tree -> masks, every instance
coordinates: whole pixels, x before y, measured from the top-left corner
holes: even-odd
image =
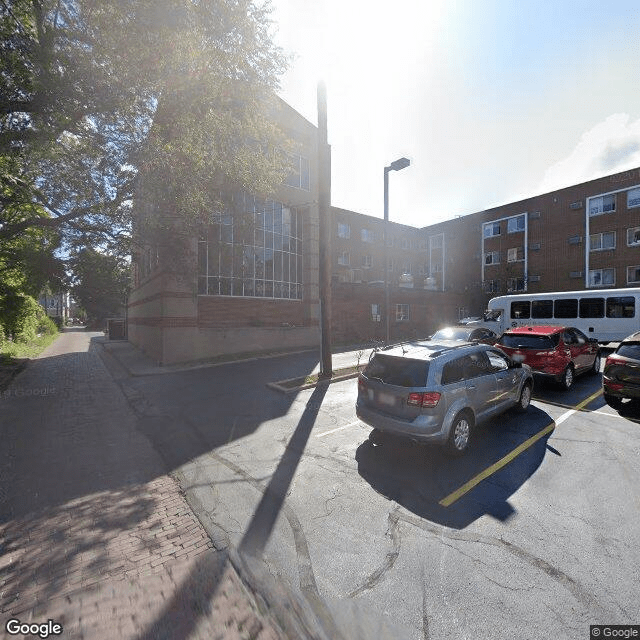
[[[0,185],[4,194],[0,203],[0,241],[14,238],[31,228],[58,230],[69,244],[76,247],[98,244],[106,250],[126,254],[131,221],[131,203],[141,171],[146,178],[136,194],[160,193],[170,205],[167,215],[180,216],[184,227],[196,229],[220,197],[220,187],[239,187],[267,195],[281,180],[286,169],[286,140],[269,119],[270,104],[286,59],[271,39],[268,8],[260,8],[250,0],[0,0],[0,76],[4,85],[0,100]]]
[[[89,323],[100,325],[104,319],[113,316],[121,316],[129,284],[129,269],[123,262],[116,257],[103,254],[91,248],[86,248],[79,251],[71,258],[70,263],[73,273],[72,295],[86,312]]]

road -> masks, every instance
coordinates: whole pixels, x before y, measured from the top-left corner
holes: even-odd
[[[589,624],[640,624],[640,431],[637,411],[627,406],[620,414],[603,404],[600,376],[582,376],[568,393],[546,385],[537,387],[533,404],[524,416],[509,412],[477,431],[471,452],[460,460],[447,457],[441,450],[396,442],[374,447],[367,439],[370,430],[355,418],[356,383],[353,379],[284,396],[266,383],[293,377],[317,365],[317,356],[309,353],[156,376],[128,377],[123,371],[114,373],[138,413],[138,426],[177,477],[191,504],[218,547],[230,544],[264,558],[270,570],[321,606],[326,606],[345,638],[371,634],[389,624],[396,636],[415,639],[488,638],[495,640],[518,638],[589,638]]]

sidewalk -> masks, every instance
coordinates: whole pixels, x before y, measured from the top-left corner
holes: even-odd
[[[57,341],[27,367],[0,396],[0,629],[8,638],[7,621],[16,619],[22,624],[44,624],[49,620],[64,627],[60,638],[221,639],[286,640],[326,637],[308,616],[304,605],[262,570],[259,562],[237,556],[235,551],[217,550],[146,438],[137,431],[135,415],[94,348],[88,351],[89,332],[64,332]],[[123,359],[139,373],[153,367],[127,343],[112,343],[109,351],[129,352]]]
[[[227,365],[241,360],[219,360],[213,359],[201,362],[169,365],[161,366],[139,349],[127,341],[121,340],[111,341],[104,337],[99,337],[95,340],[111,355],[115,357],[121,366],[132,376],[141,376],[158,375],[203,368]],[[359,359],[360,364],[366,363],[372,348],[361,348],[332,354],[333,369],[345,368],[357,364]],[[259,360],[281,356],[290,356],[299,353],[310,353],[310,350],[266,355],[245,358],[245,361]],[[301,374],[317,373],[320,368],[319,362],[312,371],[301,371]]]

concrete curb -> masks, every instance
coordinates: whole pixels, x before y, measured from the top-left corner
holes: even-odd
[[[335,376],[330,379],[321,379],[315,382],[302,384],[295,386],[286,386],[286,383],[292,383],[301,378],[294,378],[268,383],[266,386],[282,393],[287,394],[295,393],[303,390],[316,387],[321,384],[328,384],[358,377],[360,372],[361,371]]]

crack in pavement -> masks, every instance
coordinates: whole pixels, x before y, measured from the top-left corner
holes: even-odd
[[[599,617],[604,618],[609,614],[599,603],[595,597],[571,577],[545,560],[502,538],[494,538],[477,534],[468,534],[447,530],[405,514],[401,513],[397,516],[401,520],[431,533],[442,542],[442,538],[461,541],[486,544],[503,549],[535,568],[540,570],[562,586],[578,601],[588,609],[597,610]],[[462,553],[458,548],[452,546],[457,552]]]
[[[300,521],[292,508],[285,500],[282,510],[292,530],[298,563],[298,570],[301,590],[306,593],[319,597],[319,594],[313,570],[307,542]],[[252,486],[263,495],[267,488],[259,482],[243,469],[233,462],[214,452],[208,452],[210,456],[245,479]]]
[[[423,640],[429,640],[429,617],[427,611],[427,595],[425,575],[424,564],[423,562],[421,569],[422,579],[422,630]]]
[[[372,589],[381,581],[384,576],[394,565],[399,555],[400,549],[400,539],[398,506],[393,511],[388,514],[389,526],[385,535],[391,537],[392,543],[392,549],[387,553],[382,565],[369,575],[361,585],[348,594],[347,598],[353,598],[363,592]]]

